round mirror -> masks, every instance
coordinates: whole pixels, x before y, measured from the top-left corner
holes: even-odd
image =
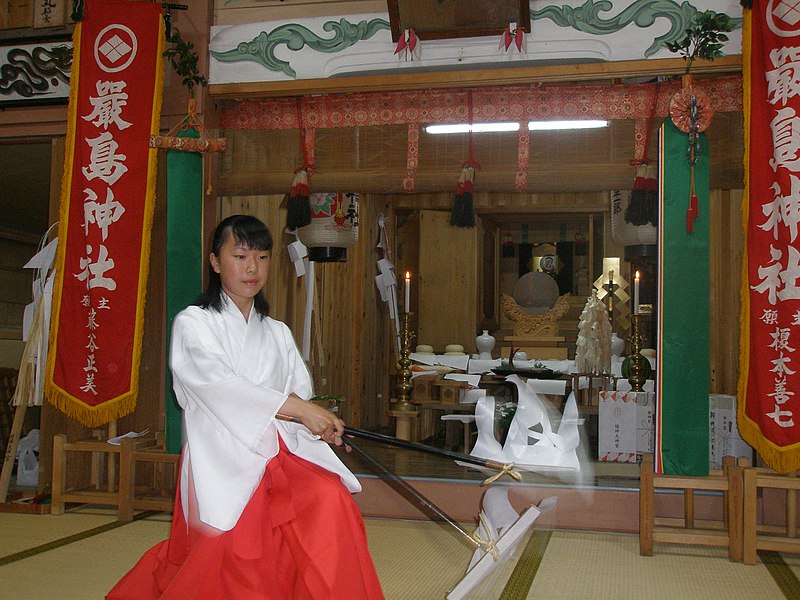
[[[547,273],[533,271],[524,275],[516,282],[513,292],[513,298],[520,307],[530,314],[539,315],[547,312],[554,307],[559,297],[558,283]]]

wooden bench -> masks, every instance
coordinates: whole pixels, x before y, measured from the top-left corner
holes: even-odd
[[[172,509],[174,489],[177,482],[177,468],[181,455],[167,454],[154,438],[123,438],[118,446],[101,439],[90,439],[68,442],[65,434],[54,435],[53,446],[52,501],[51,514],[60,515],[64,513],[66,503],[93,504],[116,507],[119,520],[132,520],[134,509],[162,510],[167,512]],[[92,453],[92,472],[90,484],[87,488],[66,488],[68,453]],[[136,489],[136,467],[139,462],[154,463],[154,484]],[[105,460],[107,464],[107,477],[104,482],[100,474],[100,467]],[[171,478],[166,480],[163,464],[171,465]],[[171,485],[165,485],[163,481],[172,481]],[[119,477],[115,475],[118,469]]]
[[[729,456],[723,457],[723,469],[711,471],[707,477],[695,476],[679,476],[655,474],[653,455],[649,452],[643,456],[640,471],[639,525],[640,555],[652,556],[654,542],[694,545],[727,547],[730,560],[738,562],[742,560],[743,471],[750,464],[748,459],[736,459]],[[722,496],[723,510],[722,520],[700,520],[695,518],[694,491],[720,492]],[[655,517],[655,489],[679,490],[683,492],[683,518]]]
[[[181,455],[167,453],[161,444],[146,447],[134,448],[130,454],[126,453],[122,456],[131,460],[121,460],[119,488],[122,492],[118,512],[118,519],[122,521],[132,521],[134,510],[154,510],[166,512],[171,512],[173,508],[175,491],[179,477],[179,470]],[[137,486],[137,463],[147,463],[152,465],[153,470],[152,479],[149,485]]]
[[[768,550],[781,552],[800,553],[800,538],[798,538],[798,513],[797,504],[800,479],[797,472],[789,474],[779,474],[771,469],[761,468],[749,468],[744,470],[743,479],[743,559],[745,564],[752,565],[756,564],[758,550]],[[786,526],[759,525],[757,515],[758,489],[785,489],[786,499],[785,503],[786,517]]]

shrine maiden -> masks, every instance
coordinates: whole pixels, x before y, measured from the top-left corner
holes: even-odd
[[[174,322],[170,360],[176,396],[184,412],[186,440],[170,538],[152,548],[106,597],[110,600],[173,599],[379,599],[384,598],[367,547],[364,523],[349,493],[360,491],[360,485],[328,444],[341,445],[345,425],[335,415],[306,400],[313,395],[311,378],[287,326],[267,316],[270,309],[261,293],[269,272],[272,238],[265,225],[253,217],[235,214],[219,223],[212,241],[208,287],[197,303],[178,314]],[[275,419],[278,413],[301,420],[301,425]]]

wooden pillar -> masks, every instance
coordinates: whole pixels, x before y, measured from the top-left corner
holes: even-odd
[[[653,533],[655,517],[654,506],[654,459],[652,453],[647,453],[643,455],[640,471],[639,508],[639,531],[640,555],[645,556],[653,556]]]
[[[419,415],[418,411],[390,410],[388,412],[390,416],[396,418],[396,431],[395,436],[399,439],[408,441],[412,441],[412,434],[413,422]]]

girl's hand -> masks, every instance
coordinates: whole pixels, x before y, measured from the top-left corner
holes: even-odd
[[[334,444],[338,446],[342,445],[342,437],[344,433],[345,425],[343,421],[327,410],[311,402],[302,399],[291,393],[280,409],[280,413],[299,419],[313,435],[317,435],[326,442]]]

